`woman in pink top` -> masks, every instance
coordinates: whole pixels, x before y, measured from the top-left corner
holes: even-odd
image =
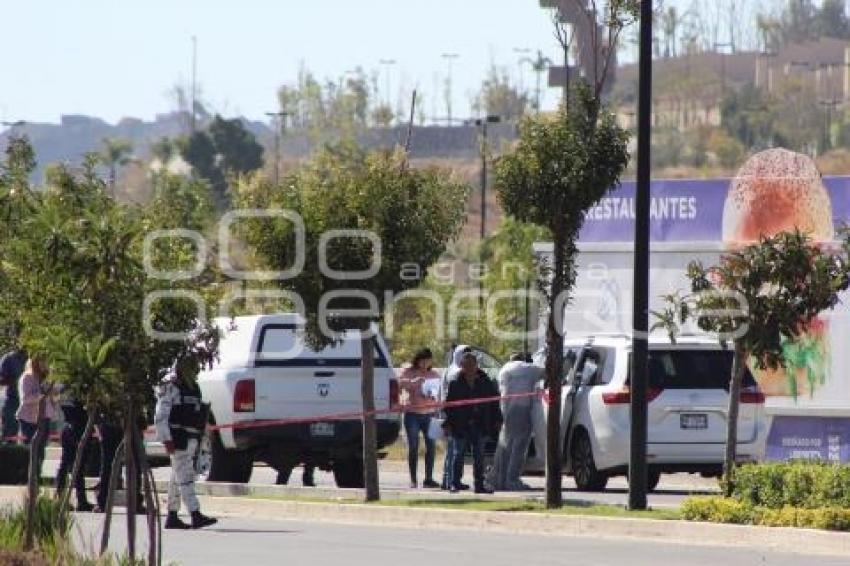
[[[39,428],[38,415],[40,402],[44,400],[43,412],[41,416],[45,432],[48,431],[50,422],[54,417],[55,411],[54,401],[51,395],[52,386],[46,381],[49,371],[45,361],[38,358],[31,358],[27,363],[26,368],[19,382],[20,406],[16,414],[25,444],[30,444]],[[39,470],[44,459],[46,441],[42,440],[39,451],[38,465]]]
[[[426,382],[439,379],[438,374],[432,370],[433,360],[432,352],[426,347],[416,353],[409,368],[404,369],[399,379],[400,389],[406,398],[404,404],[404,424],[409,449],[408,460],[412,488],[418,488],[417,475],[419,440],[420,432],[425,441],[425,479],[422,485],[427,488],[438,488],[439,484],[434,481],[433,474],[435,455],[435,441],[428,436],[429,426],[434,409],[433,405],[435,400],[426,393]]]

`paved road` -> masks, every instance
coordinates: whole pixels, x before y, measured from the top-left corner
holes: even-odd
[[[648,497],[649,506],[658,507],[678,506],[687,496],[718,491],[716,480],[702,478],[692,474],[672,474],[663,476],[657,491]],[[617,505],[626,505],[628,497],[626,479],[621,477],[611,479],[607,491],[600,493],[579,493],[570,477],[564,477],[565,497]],[[420,494],[423,490],[413,491],[409,489],[409,479],[405,463],[397,461],[381,461],[380,466],[380,479],[382,489],[389,491],[399,491]],[[263,465],[256,465],[250,483],[258,485],[271,485],[275,483],[276,471]],[[527,477],[523,479],[535,490],[519,494],[525,497],[543,496],[544,477]],[[317,470],[315,474],[316,483],[319,487],[334,488],[335,484],[331,473]],[[44,469],[47,475],[53,475],[58,462],[49,458],[58,456],[58,452],[48,453]],[[170,468],[162,467],[154,470],[156,479],[167,481],[170,474]],[[292,475],[290,486],[297,487],[301,485],[301,469],[297,468]],[[467,466],[466,478],[471,478],[471,466]],[[304,495],[308,496],[312,490],[303,487]],[[438,471],[442,469],[441,463],[436,466]]]
[[[166,531],[164,542],[165,562],[174,561],[184,566],[249,564],[258,566],[283,564],[321,566],[370,566],[399,563],[409,566],[446,566],[479,564],[489,566],[528,566],[560,564],[598,566],[656,566],[660,564],[686,564],[690,566],[750,566],[754,565],[787,566],[816,563],[820,566],[847,565],[847,558],[809,557],[804,555],[771,553],[748,549],[653,543],[634,540],[619,540],[591,537],[554,537],[481,533],[462,531],[426,531],[397,528],[355,526],[289,521],[262,521],[224,517],[218,525],[203,531]],[[77,521],[79,535],[87,549],[96,537],[99,516],[83,515]],[[114,530],[113,549],[124,550],[124,516],[120,514]]]

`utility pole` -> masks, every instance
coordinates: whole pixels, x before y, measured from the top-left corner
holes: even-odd
[[[459,57],[459,53],[444,53],[440,56],[447,61],[446,97],[447,121],[447,125],[451,126],[453,121],[452,116],[452,71],[453,61]]]
[[[197,39],[194,35],[191,37],[192,45],[192,57],[191,80],[191,89],[190,100],[191,98],[190,130],[193,134],[196,130],[196,95],[197,65]]]
[[[640,5],[640,22],[637,145],[637,171],[634,268],[633,275],[633,326],[631,372],[629,488],[628,508],[634,510],[642,510],[647,508],[648,473],[647,468],[647,412],[648,365],[649,249],[649,231],[651,163],[650,157],[651,137],[652,85],[652,49],[653,45],[652,22],[653,15],[652,2],[642,1]]]
[[[280,144],[281,136],[285,128],[285,119],[289,114],[284,111],[278,111],[274,112],[266,112],[265,114],[271,118],[274,126],[274,184],[278,186],[280,173]]]

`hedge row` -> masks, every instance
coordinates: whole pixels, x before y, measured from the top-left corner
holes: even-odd
[[[742,466],[736,469],[733,490],[733,498],[749,506],[779,510],[791,507],[811,510],[829,508],[850,508],[850,466],[824,463],[796,461],[797,462],[755,464]]]
[[[695,497],[687,499],[682,506],[681,515],[685,520],[781,527],[811,528],[838,531],[850,531],[850,509],[838,507],[827,507],[816,509],[786,506],[781,508],[756,507],[735,499],[716,497]]]

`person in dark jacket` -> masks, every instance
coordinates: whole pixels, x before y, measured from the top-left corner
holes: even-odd
[[[0,361],[0,386],[6,386],[5,399],[2,409],[2,431],[0,440],[8,442],[16,442],[19,429],[16,413],[20,405],[20,400],[18,388],[19,381],[24,371],[27,360],[27,354],[22,348],[18,347],[5,354]]]
[[[467,447],[471,448],[473,456],[474,493],[492,493],[492,490],[484,485],[484,443],[488,437],[497,438],[502,424],[502,416],[498,400],[493,401],[446,407],[445,431],[452,439],[452,459],[450,471],[450,491],[454,493],[460,490],[460,478],[462,474]],[[473,353],[467,353],[462,356],[458,378],[450,383],[446,403],[472,401],[488,398],[498,398],[499,392],[494,382],[478,366],[477,359]]]
[[[64,422],[61,434],[61,455],[60,464],[56,476],[56,488],[58,492],[64,490],[68,481],[68,477],[73,471],[73,465],[78,451],[79,443],[83,436],[88,416],[86,409],[80,402],[74,399],[67,394],[63,394],[60,406],[63,413]],[[93,511],[93,505],[87,501],[85,486],[85,475],[82,468],[74,480],[74,488],[77,500],[76,511],[81,512]],[[84,447],[83,462],[86,462],[87,447]]]

